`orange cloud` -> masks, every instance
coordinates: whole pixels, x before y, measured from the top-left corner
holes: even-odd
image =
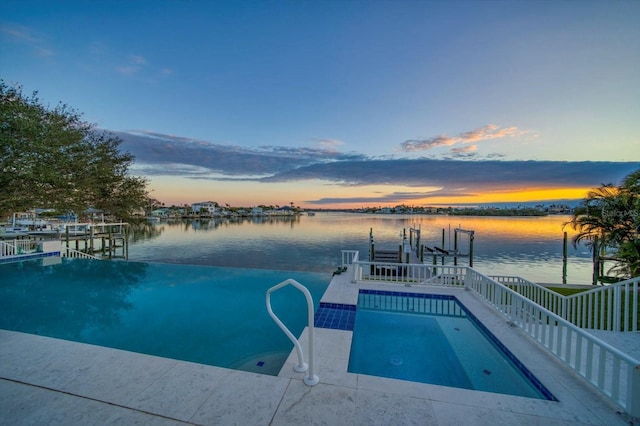
[[[412,140],[407,140],[401,144],[401,149],[408,152],[422,150],[426,150],[442,146],[450,146],[458,144],[476,143],[481,141],[520,136],[527,133],[514,126],[505,128],[501,128],[493,123],[488,125],[471,131],[461,133],[456,137],[450,137],[446,135],[442,135],[426,139]]]

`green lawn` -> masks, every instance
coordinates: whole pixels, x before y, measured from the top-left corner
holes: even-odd
[[[586,288],[577,288],[555,287],[547,287],[548,289],[563,295],[568,296],[579,293],[584,291],[591,290]],[[623,293],[621,302],[622,308],[622,314],[624,319],[624,310],[626,294]],[[636,310],[640,313],[640,296],[635,300],[637,300],[637,305]],[[637,322],[637,329],[640,330],[640,315],[638,315]],[[607,309],[606,298],[605,299],[605,317]],[[597,312],[600,312],[600,304],[596,308],[595,306]],[[633,317],[631,311],[631,318]]]
[[[577,288],[557,287],[545,287],[548,289],[565,296],[569,296],[575,294],[585,291],[589,290],[591,289],[583,288]]]

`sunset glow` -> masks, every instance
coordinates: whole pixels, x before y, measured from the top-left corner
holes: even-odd
[[[22,86],[25,93],[36,91],[45,104],[66,104],[84,115],[85,119],[122,140],[121,148],[135,156],[132,173],[149,178],[152,197],[170,206],[209,200],[236,206],[295,204],[308,209],[395,206],[491,205],[497,203],[577,203],[589,189],[619,180],[640,167],[640,105],[636,91],[640,85],[639,26],[640,2],[632,0],[607,1],[447,1],[192,2],[139,0],[114,7],[109,2],[28,0],[4,0],[0,22],[0,75],[7,84]]]

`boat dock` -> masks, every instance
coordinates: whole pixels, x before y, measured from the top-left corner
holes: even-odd
[[[19,241],[21,246],[28,241],[32,241],[34,247],[43,241],[59,240],[64,247],[94,256],[112,259],[117,258],[128,259],[129,224],[124,222],[104,223],[88,223],[64,223],[57,227],[37,227],[21,229],[11,228],[11,232],[0,233],[0,239],[10,243],[12,241]]]
[[[369,261],[376,262],[385,262],[401,264],[423,264],[429,262],[429,257],[432,257],[433,265],[439,264],[444,265],[449,261],[456,267],[459,259],[467,259],[469,266],[473,267],[473,244],[475,231],[458,228],[454,230],[454,248],[445,248],[445,229],[442,230],[442,242],[441,246],[430,245],[423,244],[421,240],[421,229],[411,227],[407,236],[407,230],[403,229],[401,242],[398,245],[398,249],[380,249],[376,247],[372,229],[370,229],[369,242]],[[460,247],[460,234],[466,234],[468,237],[468,247],[464,253]]]

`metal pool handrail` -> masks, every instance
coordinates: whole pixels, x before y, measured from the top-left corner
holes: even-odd
[[[313,300],[309,291],[305,286],[292,279],[288,279],[270,288],[266,293],[266,305],[269,314],[276,323],[293,343],[296,349],[298,360],[298,364],[293,368],[297,372],[304,372],[308,370],[308,374],[303,380],[306,385],[313,386],[319,382],[318,376],[314,374],[314,365],[313,361],[314,353],[313,346],[314,338],[313,334],[314,330],[314,309]],[[271,306],[271,293],[288,285],[292,285],[303,293],[307,301],[308,313],[309,361],[308,366],[304,361],[304,356],[300,344],[298,340],[274,313]]]

